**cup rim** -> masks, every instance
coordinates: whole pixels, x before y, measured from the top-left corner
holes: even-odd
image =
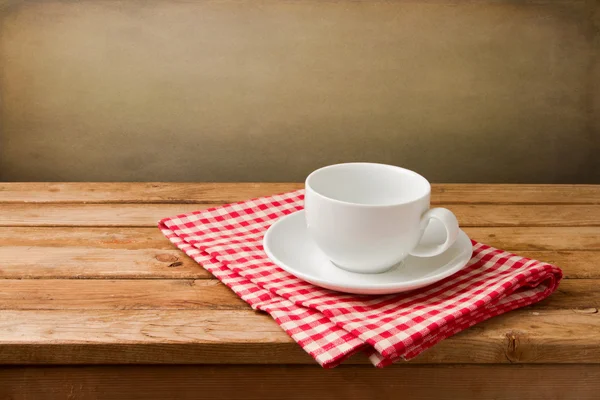
[[[431,184],[424,176],[410,169],[388,164],[367,162],[349,162],[347,163],[340,163],[329,165],[316,169],[308,175],[305,181],[305,190],[310,192],[323,199],[335,203],[350,206],[370,208],[383,208],[403,205],[407,205],[418,202],[429,196],[431,192]],[[348,165],[361,165],[376,166],[399,170],[406,173],[413,175],[423,180],[426,184],[427,189],[423,195],[408,201],[378,204],[368,204],[344,201],[327,196],[314,189],[310,183],[311,178],[314,178],[315,175],[323,170],[336,168],[342,166],[346,166]]]

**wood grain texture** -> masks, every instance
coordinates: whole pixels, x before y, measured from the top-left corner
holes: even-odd
[[[74,247],[0,246],[0,279],[162,279],[211,279],[212,275],[182,252],[175,249],[156,249],[138,250]],[[550,263],[561,267],[567,279],[600,278],[600,251],[530,251],[525,250],[516,252],[522,256]]]
[[[592,251],[559,251],[555,252],[549,251],[519,251],[518,254],[528,258],[542,261],[559,266],[565,274],[565,279],[593,279],[600,278],[600,270],[598,267],[600,264],[600,252]]]
[[[431,202],[437,204],[474,204],[478,203],[487,204],[600,204],[600,185],[540,185],[518,184],[432,184]]]
[[[204,204],[47,204],[42,207],[38,204],[10,204],[0,204],[0,226],[117,226],[146,227],[155,226],[160,219],[215,206]],[[600,205],[491,205],[487,204],[469,205],[456,204],[449,206],[456,215],[463,227],[476,226],[487,227],[499,226],[600,226]]]
[[[482,399],[526,399],[530,400],[569,399],[587,400],[596,399],[600,386],[600,365],[526,365],[522,366],[494,365],[489,366],[471,365],[447,365],[434,368],[421,365],[398,365],[381,370],[366,366],[342,366],[326,372],[316,366],[287,365],[275,366],[157,366],[26,367],[0,368],[0,397],[16,400],[35,399],[39,400],[93,398],[102,398],[118,400],[147,400],[171,398],[182,399],[229,399],[242,397],[249,400],[362,399],[388,399],[399,398],[431,400]]]
[[[288,190],[287,184],[243,184],[248,192],[235,193],[235,183],[219,192],[217,184],[98,184],[48,184],[49,201],[42,200],[39,184],[20,184],[16,195],[0,183],[0,364],[121,364],[125,363],[176,364],[210,363],[221,364],[314,364],[313,360],[267,315],[253,311],[226,287],[172,245],[155,226],[160,218],[262,194],[274,188]],[[435,346],[410,364],[545,363],[600,363],[600,267],[600,206],[596,200],[597,187],[555,187],[523,186],[523,195],[514,193],[517,187],[478,185],[469,193],[469,185],[439,185],[432,191],[433,200],[454,209],[470,238],[562,267],[567,278],[556,293],[538,304],[491,319]],[[367,364],[365,356],[357,355],[349,363]]]
[[[17,280],[5,279],[0,281],[0,309],[47,309],[78,309],[101,310],[155,309],[159,310],[176,309],[251,309],[248,305],[223,284],[216,280],[165,280],[161,279],[139,280],[89,280],[67,279],[63,280],[53,279],[25,279]]]
[[[150,364],[272,364],[313,364],[314,362],[268,315],[247,310],[8,310],[1,310],[0,315],[0,364],[120,364],[127,363]],[[522,309],[483,322],[440,343],[410,362],[443,364],[452,363],[556,363],[562,364],[583,363],[600,364],[600,314],[595,310],[534,310]],[[349,363],[367,363],[363,354],[350,358]]]
[[[155,309],[159,310],[176,309],[249,309],[248,305],[223,284],[213,279],[203,280],[181,279],[177,280],[159,279],[128,280],[124,279],[113,280],[109,279],[93,280],[71,279],[1,279],[0,284],[0,309],[31,310],[58,310],[73,309],[104,310]],[[600,280],[596,279],[565,280],[553,295],[531,307],[537,309],[577,309],[600,308]]]
[[[39,183],[28,182],[19,183],[0,183],[0,203],[19,203],[23,202],[42,203],[219,203],[238,201],[300,189],[304,187],[303,183],[146,183],[139,182],[125,183]],[[556,185],[472,184],[432,184],[432,203],[459,204],[490,203],[505,204],[600,204],[600,185]]]
[[[52,247],[81,247],[111,249],[138,250],[154,249],[165,250],[171,250],[175,247],[160,231],[156,226],[142,228],[120,227],[99,228],[95,227],[0,227],[0,246],[29,246]]]
[[[182,279],[209,279],[213,276],[201,266],[182,252],[174,247],[170,249],[135,249],[79,247],[7,246],[2,246],[0,250],[0,279],[5,278],[21,279],[40,278],[86,279],[95,278],[135,278],[144,279],[159,278]]]
[[[137,226],[156,227],[159,220],[163,218],[212,207],[204,204],[47,204],[41,207],[37,204],[0,204],[0,226]]]
[[[197,279],[211,278],[210,274],[183,253],[175,248],[156,227],[141,228],[45,227],[0,227],[0,278],[16,279],[23,278],[102,278],[141,278]],[[464,228],[469,236],[490,245],[511,251],[523,256],[555,264],[563,268],[567,278],[600,278],[600,269],[595,267],[600,263],[600,227],[560,227],[556,228],[534,227],[497,227],[481,228]]]
[[[304,183],[164,183],[160,182],[150,183],[135,182],[127,183],[54,183],[14,182],[16,183],[0,183],[0,203],[140,203],[144,204],[157,203],[222,203],[238,201],[300,189],[304,187]]]
[[[600,250],[600,227],[545,227],[466,227],[463,229],[468,235],[472,239],[489,245],[498,248],[513,252],[527,250],[537,251],[552,250],[562,251],[567,250]]]
[[[151,227],[0,227],[0,246],[78,247],[113,249],[142,250],[152,249],[169,250],[175,247],[155,226]],[[464,231],[473,239],[495,247],[511,251],[521,251],[525,250],[538,251],[600,250],[600,227],[464,227]]]
[[[131,280],[123,279],[113,280],[109,279],[95,280],[69,279],[1,279],[0,284],[0,309],[29,310],[64,310],[68,309],[105,310],[155,309],[159,310],[178,309],[249,309],[250,307],[231,291],[228,287],[216,280],[178,280],[156,279]],[[548,298],[532,306],[531,309],[579,309],[600,308],[600,279],[576,279],[563,281],[558,290]]]
[[[5,246],[0,248],[0,279],[129,279],[211,279],[212,275],[181,251],[176,249],[137,249],[77,247]],[[519,255],[561,266],[567,279],[600,278],[600,270],[595,266],[600,265],[600,251],[540,251],[516,250]]]

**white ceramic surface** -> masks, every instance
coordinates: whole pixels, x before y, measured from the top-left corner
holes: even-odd
[[[461,270],[472,257],[472,244],[466,234],[461,230],[455,243],[440,255],[425,258],[409,256],[398,265],[385,272],[374,274],[362,274],[352,272],[336,267],[314,242],[309,235],[306,226],[304,211],[300,211],[282,218],[272,225],[265,234],[263,242],[266,254],[278,266],[299,278],[319,286],[337,291],[360,294],[389,294],[413,290],[432,284]],[[422,241],[428,245],[435,246],[445,240],[445,228],[436,221],[432,221],[426,230]]]
[[[305,205],[306,217],[309,233],[319,247],[337,266],[350,271],[364,273],[378,273],[389,269],[411,254],[426,257],[435,256],[444,252],[453,244],[459,233],[458,223],[453,213],[445,208],[430,208],[430,184],[425,178],[413,171],[390,165],[370,163],[347,163],[328,166],[312,172],[306,180]],[[440,221],[446,232],[445,239],[434,245],[419,243],[425,229],[430,220]]]

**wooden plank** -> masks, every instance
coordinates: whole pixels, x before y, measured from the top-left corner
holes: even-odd
[[[42,206],[38,204],[0,204],[0,226],[137,226],[156,227],[159,220],[163,218],[210,207],[206,205],[192,204],[55,204],[46,204]]]
[[[150,249],[165,250],[173,249],[173,244],[155,227],[150,227],[0,227],[0,246],[78,247],[115,249],[142,250]],[[521,251],[525,250],[538,251],[600,250],[600,227],[464,227],[465,232],[473,239],[495,247],[512,251]]]
[[[165,279],[137,280],[122,279],[118,280],[44,279],[2,279],[0,283],[0,309],[31,310],[51,310],[84,309],[103,310],[142,309],[249,309],[249,306],[240,299],[227,287],[216,280],[169,280]],[[600,280],[596,279],[565,280],[553,295],[532,307],[536,309],[579,309],[600,308]]]
[[[559,251],[555,252],[551,251],[519,251],[518,254],[525,257],[546,262],[560,267],[565,275],[566,279],[581,279],[600,278],[600,252],[594,251]]]
[[[0,226],[109,226],[156,227],[159,220],[163,218],[211,207],[210,205],[198,204],[46,204],[42,206],[38,204],[0,204]]]
[[[535,309],[580,309],[580,310],[600,308],[600,292],[598,289],[600,286],[600,280],[596,279],[579,279],[575,280],[565,280],[561,282],[558,289],[550,296],[544,300],[529,307]]]
[[[0,246],[16,246],[63,247],[67,248],[80,247],[108,249],[139,250],[155,249],[160,250],[170,250],[175,247],[161,232],[155,225],[151,227],[110,227],[106,228],[100,227],[0,227]]]
[[[600,204],[600,185],[553,185],[509,184],[432,184],[431,202],[435,204],[540,204]]]
[[[460,222],[461,226],[542,226],[546,227],[559,226],[600,226],[600,206],[596,205],[452,205],[451,208]]]
[[[0,183],[0,203],[19,203],[23,202],[42,203],[164,203],[222,203],[242,200],[295,190],[303,188],[303,183],[160,183]],[[487,203],[502,204],[600,204],[600,185],[555,185],[507,184],[432,184],[432,203],[459,204]]]
[[[23,204],[0,204],[0,226],[121,226],[142,227],[156,226],[159,219],[215,206],[203,204],[46,204],[42,207],[38,204]],[[485,227],[500,226],[600,226],[600,206],[596,205],[459,205],[451,205],[462,227],[479,226]]]
[[[162,309],[251,309],[248,305],[223,284],[216,280],[165,280],[161,279],[139,280],[86,280],[68,279],[62,280],[16,279],[2,279],[0,283],[0,309],[44,310],[86,309],[91,310]]]
[[[316,366],[291,365],[271,366],[208,365],[202,366],[154,366],[13,367],[0,369],[0,397],[16,400],[35,399],[39,400],[54,399],[104,398],[116,400],[177,398],[228,399],[239,398],[242,392],[244,399],[268,400],[343,399],[386,399],[403,398],[431,400],[482,399],[520,399],[537,400],[562,399],[595,400],[600,389],[600,365],[444,365],[436,367],[417,365],[398,365],[380,370],[369,366],[349,365],[325,371]]]
[[[70,227],[2,227],[0,231],[0,278],[149,278],[192,279],[211,278],[210,274],[179,250],[155,227],[143,228],[114,227],[110,228]],[[600,250],[600,227],[560,228],[530,227],[495,227],[491,228],[465,228],[470,237],[488,244],[511,251],[526,257],[548,262],[562,267],[567,278],[600,278],[600,252],[591,250]],[[574,248],[579,251],[567,251]]]
[[[2,246],[0,250],[0,279],[35,279],[39,278],[86,279],[94,278],[107,279],[130,278],[211,279],[212,275],[184,253],[173,246],[169,250],[159,249],[136,249],[80,247],[7,246],[6,246]]]
[[[178,279],[212,279],[211,274],[182,252],[176,249],[171,244],[171,249],[122,249],[123,244],[118,243],[116,249],[77,246],[71,247],[11,246],[0,247],[0,279],[111,279],[144,279],[155,278]],[[570,279],[593,278],[600,278],[600,251],[525,251],[515,251],[520,255],[553,264],[562,268],[566,278]]]
[[[538,251],[554,250],[558,251],[571,250],[600,250],[600,227],[465,227],[464,230],[471,239],[487,244],[491,246],[509,251],[521,251],[525,250]]]
[[[296,190],[304,187],[304,183],[172,183],[152,182],[148,183],[138,182],[114,183],[20,183],[0,183],[0,203],[140,203],[144,204],[159,203],[188,203],[192,204],[213,203],[224,203],[238,201]]]
[[[5,364],[212,364],[315,364],[313,360],[267,315],[249,310],[99,310],[2,310],[0,314],[0,363]],[[556,363],[560,364],[581,363],[600,364],[600,314],[595,310],[572,311],[568,310],[533,310],[521,309],[483,322],[440,343],[410,363],[470,363]],[[350,363],[367,363],[363,354],[351,358]]]

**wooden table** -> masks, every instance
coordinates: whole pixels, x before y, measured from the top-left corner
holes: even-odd
[[[155,225],[160,218],[233,201],[300,188],[301,184],[35,183],[1,183],[0,190],[0,364],[0,398],[27,399],[98,397],[115,399],[192,398],[225,398],[237,396],[260,399],[358,398],[389,398],[402,394],[410,398],[502,398],[518,396],[525,399],[594,398],[600,387],[600,186],[478,185],[434,185],[431,203],[451,207],[472,239],[561,266],[567,276],[556,293],[537,305],[494,318],[439,344],[413,361],[380,370],[368,365],[365,356],[358,355],[334,370],[322,370],[267,315],[254,311],[164,238]]]

